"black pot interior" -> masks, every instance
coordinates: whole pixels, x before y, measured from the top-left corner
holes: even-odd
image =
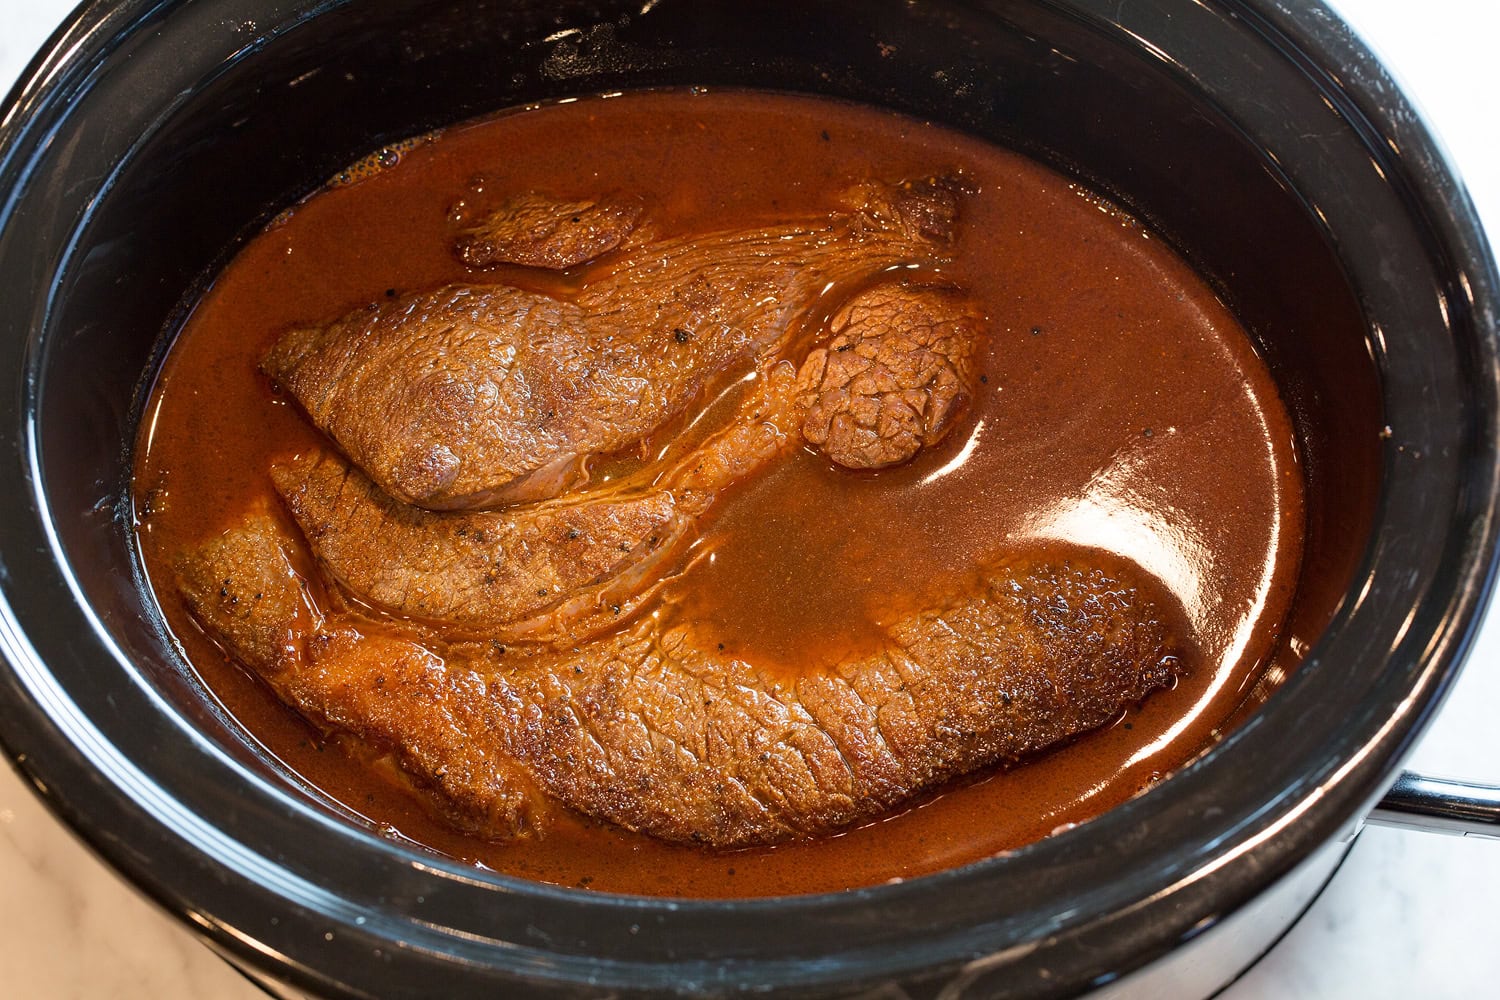
[[[1360,206],[1385,177],[1342,116],[1291,61],[1257,73],[1271,29],[1197,4],[1147,4],[1130,31],[1163,36],[1156,50],[1111,22],[1114,4],[825,2],[444,3],[431,0],[320,4],[243,0],[232,19],[213,3],[129,4],[101,20],[114,29],[103,68],[74,80],[74,111],[57,110],[57,139],[38,148],[27,174],[27,202],[52,211],[13,221],[5,241],[31,240],[38,251],[0,276],[52,292],[18,320],[34,322],[27,358],[37,481],[64,570],[37,556],[35,592],[11,594],[19,620],[42,620],[70,577],[98,622],[62,615],[33,638],[61,688],[168,791],[206,780],[172,748],[205,745],[172,716],[185,718],[211,749],[286,789],[295,784],[213,706],[164,636],[152,599],[141,590],[126,498],[133,441],[153,372],[186,308],[238,246],[279,211],[372,147],[519,103],[627,88],[675,85],[775,88],[879,104],[966,130],[1031,154],[1109,195],[1149,223],[1209,277],[1255,338],[1293,415],[1308,486],[1306,557],[1282,670],[1315,646],[1367,566],[1389,453],[1380,439],[1394,393],[1367,280],[1350,271],[1350,237],[1333,233],[1340,213],[1398,213],[1404,194],[1391,182]],[[1428,370],[1405,376],[1434,394],[1402,406],[1417,447],[1461,453],[1468,399],[1456,386],[1466,351],[1426,316],[1452,282],[1417,248],[1390,261],[1402,289],[1422,300],[1408,352],[1425,355]],[[1307,146],[1299,158],[1272,147],[1272,118],[1287,117],[1286,128],[1313,129],[1320,114],[1344,131],[1343,145]],[[739,947],[806,955],[823,936],[789,920]],[[1452,469],[1432,462],[1424,488],[1443,526],[1455,501]],[[318,876],[336,895],[371,872],[368,856]],[[1226,96],[1254,81],[1264,108],[1259,123]],[[595,939],[569,938],[557,948],[582,954],[614,939],[601,925]],[[1213,55],[1214,32],[1238,39],[1248,56]],[[301,814],[285,805],[285,829],[265,832],[267,843],[285,842]],[[1345,684],[1376,661],[1347,659]],[[110,687],[138,692],[105,703]]]

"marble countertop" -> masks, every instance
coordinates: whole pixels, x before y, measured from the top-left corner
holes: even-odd
[[[1496,984],[1494,900],[1500,899],[1500,843],[1374,828],[1366,829],[1330,887],[1277,947],[1223,995],[1228,1000],[1418,996],[1431,998],[1494,995]],[[6,995],[41,1000],[68,998],[252,998],[264,995],[93,858],[51,815],[11,769],[0,765],[0,881],[6,904],[0,911],[0,970]],[[1392,67],[1445,142],[1495,240],[1500,243],[1500,142],[1494,122],[1500,95],[1493,44],[1500,35],[1500,4],[1487,0],[1334,0],[1338,7]],[[1500,616],[1493,616],[1482,632],[1464,675],[1410,764],[1419,771],[1500,782],[1500,746],[1496,742],[1492,710],[1500,704]],[[0,0],[0,88],[8,88],[34,52],[72,7],[72,0]]]

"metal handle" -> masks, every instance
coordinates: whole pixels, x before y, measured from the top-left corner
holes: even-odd
[[[1377,825],[1451,834],[1495,838],[1500,839],[1500,786],[1428,777],[1408,771],[1402,773],[1390,790],[1369,815],[1367,821]]]

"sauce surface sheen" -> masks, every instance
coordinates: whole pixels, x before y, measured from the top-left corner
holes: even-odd
[[[647,92],[511,112],[406,148],[397,165],[324,190],[292,209],[246,245],[194,310],[167,358],[141,427],[135,485],[142,556],[170,627],[208,688],[273,757],[391,835],[516,876],[618,892],[729,897],[828,891],[926,874],[1015,848],[1122,802],[1206,749],[1270,660],[1296,583],[1302,536],[1302,489],[1290,424],[1269,375],[1244,332],[1203,280],[1151,233],[1105,202],[1032,161],[963,135],[886,112],[823,100],[742,92]],[[429,819],[411,795],[316,733],[216,648],[191,621],[170,579],[174,554],[228,526],[258,498],[275,499],[266,471],[274,458],[318,445],[317,434],[256,370],[261,355],[290,326],[331,320],[383,297],[477,278],[449,253],[448,212],[480,176],[487,187],[584,199],[618,191],[644,196],[661,233],[691,233],[822,211],[850,179],[917,177],[955,168],[978,193],[964,200],[950,277],[980,301],[990,322],[979,390],[953,431],[903,467],[855,474],[803,451],[735,489],[714,511],[683,572],[662,591],[662,613],[687,617],[735,655],[787,669],[867,648],[883,624],[997,553],[1060,548],[1136,565],[1178,606],[1193,644],[1186,677],[1113,724],[1019,768],[966,781],[889,818],[827,839],[716,855],[564,816],[546,836],[503,846],[466,839]]]

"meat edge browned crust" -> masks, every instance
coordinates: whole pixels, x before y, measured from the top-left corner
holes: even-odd
[[[202,627],[305,716],[391,753],[447,820],[467,832],[503,841],[539,831],[554,800],[581,813],[671,841],[733,849],[828,833],[879,815],[950,779],[984,767],[1017,762],[1106,723],[1176,675],[1180,662],[1157,610],[1129,585],[1085,566],[1001,563],[979,578],[979,591],[892,625],[887,649],[853,662],[796,676],[779,675],[697,647],[688,628],[662,628],[651,619],[573,651],[543,653],[474,642],[435,650],[341,612],[320,612],[292,562],[293,542],[274,518],[261,514],[183,556],[178,567],[183,596]]]

